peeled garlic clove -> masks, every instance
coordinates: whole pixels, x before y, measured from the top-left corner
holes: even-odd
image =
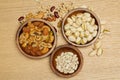
[[[67,18],[67,22],[72,25],[73,24],[73,20],[71,18]]]
[[[97,50],[92,50],[94,51],[91,51],[88,55],[92,57],[93,56],[95,56],[97,52]]]
[[[103,49],[101,48],[100,47],[97,51],[97,54],[95,55],[100,56],[103,54]]]
[[[102,45],[101,41],[99,41],[94,44],[94,49],[97,49],[101,47]]]

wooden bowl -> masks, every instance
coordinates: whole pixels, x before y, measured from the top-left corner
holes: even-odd
[[[99,35],[101,30],[101,26],[100,21],[96,14],[92,11],[86,8],[77,8],[72,10],[67,14],[66,14],[63,20],[62,25],[62,30],[61,28],[63,36],[68,43],[75,46],[79,47],[83,47],[88,46],[94,43],[97,39]],[[73,42],[70,41],[65,34],[64,26],[67,22],[67,18],[75,14],[80,13],[85,13],[83,12],[87,12],[91,14],[92,18],[96,19],[95,20],[95,24],[98,26],[98,30],[96,31],[98,31],[97,36],[87,43],[85,44],[77,44]]]
[[[32,22],[38,21],[43,22],[50,27],[53,32],[55,40],[54,38],[54,40],[52,48],[49,50],[49,52],[40,56],[33,56],[26,53],[21,47],[19,43],[19,37],[21,33],[24,26],[27,25],[28,21],[24,22],[18,29],[16,35],[16,43],[18,48],[22,54],[30,58],[36,59],[43,58],[47,56],[52,53],[53,50],[55,49],[57,40],[56,32],[53,26],[48,22],[44,20],[40,19],[30,19],[32,20],[28,20]]]
[[[59,76],[67,78],[73,77],[74,76],[80,72],[82,68],[83,64],[83,58],[82,53],[79,51],[80,50],[75,47],[70,45],[62,45],[58,47],[53,51],[53,52],[50,58],[50,66],[53,72]],[[57,57],[58,56],[63,52],[71,52],[77,55],[79,63],[77,70],[73,73],[69,74],[66,74],[62,73],[56,69],[56,61],[55,60]]]

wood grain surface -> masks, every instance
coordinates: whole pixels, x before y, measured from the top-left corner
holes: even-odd
[[[45,6],[49,4],[50,5],[57,5],[62,2],[72,1],[73,2],[75,6],[85,5],[89,6],[93,8],[95,13],[99,16],[100,20],[106,21],[106,25],[103,26],[107,28],[111,31],[109,35],[105,35],[105,38],[102,40],[103,44],[104,53],[102,56],[98,57],[89,57],[88,54],[91,49],[91,47],[79,48],[83,54],[84,60],[84,64],[82,69],[80,73],[73,77],[68,79],[66,78],[62,78],[54,74],[50,68],[49,63],[49,57],[47,57],[43,59],[37,60],[33,60],[28,58],[21,54],[19,50],[17,48],[15,42],[15,35],[19,25],[17,20],[19,16],[27,14],[29,12],[34,12],[38,11],[38,6],[35,0],[0,0],[0,80],[120,80],[120,0],[41,0],[43,6],[44,5]],[[57,46],[61,45],[66,44],[66,43],[61,34],[59,32],[58,37],[58,42]]]

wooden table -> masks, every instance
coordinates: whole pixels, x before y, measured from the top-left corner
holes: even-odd
[[[33,12],[38,10],[35,0],[0,0],[0,80],[69,80],[65,78],[62,78],[54,74],[50,68],[49,63],[49,57],[43,58],[45,59],[33,60],[28,58],[21,54],[17,48],[15,42],[15,35],[19,25],[17,20],[19,16],[27,14],[29,12]],[[120,0],[74,0],[74,2],[73,2],[75,6],[86,5],[92,7],[101,20],[106,21],[106,25],[103,26],[107,28],[111,31],[109,35],[106,35],[104,39],[102,40],[104,44],[103,43],[104,54],[100,57],[94,56],[96,57],[89,57],[88,54],[91,49],[91,47],[79,48],[83,54],[84,60],[84,65],[81,72],[77,75],[71,78],[68,79],[71,80],[120,80]],[[63,2],[63,0],[41,0],[44,6],[48,5],[48,2],[52,7],[52,5],[56,5],[62,2]],[[58,46],[66,43],[61,34],[58,34]],[[64,3],[66,1],[73,1],[73,0],[64,0]]]

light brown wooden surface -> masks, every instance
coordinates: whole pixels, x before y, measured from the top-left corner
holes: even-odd
[[[45,59],[33,60],[28,58],[21,54],[17,48],[15,42],[15,35],[19,25],[17,20],[19,16],[24,15],[29,12],[33,12],[38,10],[36,2],[33,0],[0,0],[0,80],[69,80],[65,78],[62,78],[54,74],[50,68],[49,63],[49,57],[43,58]],[[73,1],[74,5],[78,6],[83,5],[87,5],[93,8],[95,12],[99,17],[100,19],[105,21],[107,22],[105,26],[103,26],[109,29],[110,29],[111,33],[105,37],[102,41],[103,41],[104,54],[100,57],[90,57],[89,58],[88,53],[91,49],[90,47],[80,48],[80,49],[83,54],[84,60],[84,64],[81,72],[77,75],[71,78],[68,79],[71,80],[120,80],[120,0],[72,0],[41,0],[43,4],[44,5],[48,5],[48,2],[51,5],[56,5],[64,1]],[[66,43],[61,34],[58,34],[58,45],[66,44]]]

